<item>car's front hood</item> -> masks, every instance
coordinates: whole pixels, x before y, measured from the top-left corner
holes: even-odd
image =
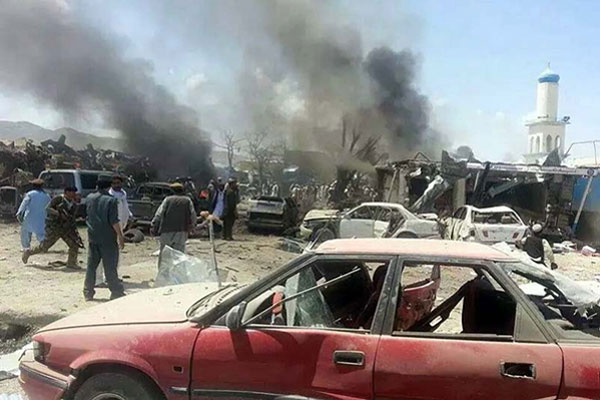
[[[304,222],[322,219],[331,219],[336,217],[339,215],[339,211],[334,209],[327,209],[323,210],[319,209],[313,209],[308,212],[304,218]]]
[[[186,320],[186,312],[196,301],[217,290],[217,283],[192,283],[180,285],[164,287],[156,289],[147,290],[99,305],[77,313],[57,321],[45,327],[41,331],[91,326],[127,324],[166,323],[182,322]]]

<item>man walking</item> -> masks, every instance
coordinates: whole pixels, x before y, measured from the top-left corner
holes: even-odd
[[[95,292],[94,288],[96,280],[96,271],[101,260],[102,262],[107,283],[111,293],[110,300],[124,296],[124,289],[117,275],[117,268],[119,257],[119,250],[124,248],[124,238],[118,216],[118,200],[108,194],[112,181],[106,177],[100,176],[97,185],[98,191],[88,196],[86,201],[88,237],[89,242],[88,259],[84,288],[84,296],[87,302],[93,300]]]
[[[33,188],[24,196],[16,215],[18,220],[22,223],[21,230],[21,243],[23,251],[30,249],[31,245],[31,237],[34,232],[39,244],[45,239],[45,230],[46,208],[51,200],[49,195],[44,192],[43,187],[44,180],[37,179],[30,182]]]
[[[166,197],[158,208],[152,221],[152,227],[160,236],[160,252],[161,256],[165,245],[179,251],[184,252],[189,233],[195,226],[197,218],[193,204],[190,198],[183,193],[183,185],[176,183],[170,186],[176,194]],[[161,257],[159,255],[159,266],[160,268]]]
[[[234,240],[232,235],[233,233],[233,227],[238,215],[237,212],[237,206],[239,201],[239,197],[237,185],[237,181],[233,178],[231,178],[228,183],[227,187],[225,191],[225,195],[223,217],[223,221],[224,229],[223,238],[230,241]]]
[[[76,223],[76,213],[77,207],[76,200],[77,188],[73,187],[64,188],[64,194],[55,197],[50,203],[47,208],[47,212],[45,238],[39,245],[30,250],[23,251],[22,261],[26,264],[31,256],[36,254],[45,253],[61,238],[68,246],[68,257],[66,267],[75,269],[79,268],[78,263],[78,252],[79,248],[83,248],[83,242],[77,230]]]
[[[109,190],[109,194],[118,200],[118,217],[122,232],[125,232],[129,219],[132,215],[128,204],[126,191],[122,188],[123,184],[123,178],[119,175],[113,175],[112,178],[111,188]],[[98,267],[96,275],[96,282],[99,284],[95,287],[108,287],[105,274],[102,273],[102,267]]]

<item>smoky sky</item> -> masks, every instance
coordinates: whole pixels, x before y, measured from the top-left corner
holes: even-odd
[[[248,118],[248,130],[270,131],[276,138],[285,135],[292,147],[333,152],[339,150],[341,125],[342,118],[348,121],[366,137],[380,137],[390,155],[396,158],[414,155],[415,151],[426,151],[435,158],[446,142],[444,137],[429,127],[430,102],[418,89],[419,56],[409,49],[398,50],[383,46],[366,50],[361,33],[344,19],[343,2],[329,2],[302,0],[244,1],[222,0],[214,3],[209,13],[221,24],[231,17],[233,27],[221,28],[227,37],[232,37],[243,54],[236,87],[243,112]],[[199,40],[206,40],[191,32],[186,37]],[[186,14],[194,14],[193,9],[185,9]]]
[[[198,127],[197,115],[195,111],[178,103],[168,89],[156,83],[152,75],[152,63],[141,59],[129,59],[124,54],[123,39],[85,24],[68,11],[68,7],[60,7],[58,2],[47,0],[3,0],[0,11],[0,85],[8,90],[32,95],[39,101],[50,105],[67,117],[76,118],[93,110],[100,113],[107,124],[120,131],[126,141],[128,150],[146,156],[168,176],[200,174],[209,170],[210,145],[204,134]]]
[[[437,156],[446,139],[429,127],[430,101],[418,91],[419,55],[412,49],[394,49],[389,47],[365,48],[362,33],[344,18],[344,1],[290,0],[205,0],[138,0],[91,3],[71,1],[79,11],[114,7],[105,17],[114,19],[123,7],[134,9],[138,24],[150,24],[153,31],[152,46],[162,65],[171,62],[177,70],[179,59],[197,53],[225,69],[230,80],[224,83],[209,75],[188,92],[187,107],[182,106],[171,93],[178,90],[156,84],[152,63],[146,60],[126,58],[128,39],[113,34],[99,19],[81,17],[81,13],[64,11],[49,5],[51,0],[4,0],[5,6],[0,7],[0,84],[13,90],[26,92],[51,105],[67,116],[77,116],[90,109],[99,110],[107,123],[122,132],[131,149],[161,160],[172,160],[177,170],[204,170],[210,149],[198,127],[205,120],[218,120],[209,127],[215,130],[234,130],[238,136],[259,131],[268,132],[273,141],[286,141],[290,148],[327,151],[333,155],[340,150],[341,120],[347,120],[366,137],[381,137],[382,146],[394,158],[408,157],[418,150]],[[189,168],[190,159],[199,164]],[[398,34],[408,28],[398,26]],[[203,101],[210,94],[210,105]]]

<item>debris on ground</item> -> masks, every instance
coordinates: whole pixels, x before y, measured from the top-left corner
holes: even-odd
[[[155,280],[155,287],[169,286],[195,282],[204,282],[202,283],[212,282],[219,283],[219,278],[216,267],[211,259],[201,259],[182,253],[166,245],[160,256],[160,263],[158,273]]]
[[[591,256],[595,254],[596,254],[596,249],[595,249],[587,245],[583,247],[581,251],[581,254],[585,256]]]

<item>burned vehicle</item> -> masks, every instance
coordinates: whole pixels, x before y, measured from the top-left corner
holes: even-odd
[[[319,229],[323,227],[329,223],[333,220],[335,220],[339,217],[340,213],[338,210],[329,210],[313,209],[306,213],[302,222],[300,226],[300,238],[305,239],[309,239],[314,232]]]
[[[343,399],[400,398],[447,400],[450,392],[464,399],[507,399],[526,400],[564,398],[594,399],[599,397],[600,325],[597,318],[598,290],[591,297],[578,297],[577,292],[591,293],[578,283],[550,277],[551,271],[540,271],[511,254],[478,243],[431,240],[375,239],[331,240],[251,285],[224,285],[197,283],[149,290],[88,309],[48,325],[33,336],[33,345],[20,359],[20,381],[30,400],[72,399],[76,400],[119,399],[266,398]],[[541,297],[525,294],[520,279],[531,279],[543,288]]]
[[[19,192],[18,188],[10,186],[2,186],[0,189],[0,218],[6,220],[15,218],[22,197]]]
[[[133,191],[128,194],[128,203],[133,216],[132,218],[137,227],[142,227],[149,228],[152,220],[157,210],[164,199],[168,196],[176,194],[169,183],[157,182],[150,182],[141,184]]]
[[[500,242],[515,243],[524,237],[528,228],[517,213],[512,209],[505,206],[501,206],[486,208],[478,208],[471,206],[463,206],[456,210],[453,216],[442,221],[443,238],[454,240],[465,240],[491,244]]]
[[[250,231],[261,229],[268,230],[274,230],[282,232],[297,225],[299,211],[298,206],[294,199],[287,197],[287,198],[272,196],[261,196],[256,199],[250,200],[248,204],[247,217],[247,225]]]
[[[325,219],[324,214],[319,218],[312,221],[306,219],[301,226],[301,235],[320,242],[334,238],[383,238],[387,237],[400,238],[430,238],[439,236],[439,229],[436,216],[430,214],[422,215],[416,215],[407,210],[404,206],[394,203],[386,203],[373,202],[364,203],[353,209],[344,213],[337,214],[329,219]]]

